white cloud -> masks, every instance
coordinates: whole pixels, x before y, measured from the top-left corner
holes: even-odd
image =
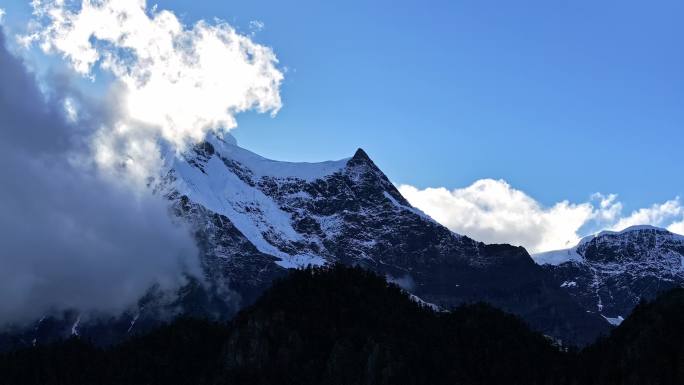
[[[684,208],[681,203],[679,198],[675,198],[675,199],[667,201],[661,204],[655,204],[647,208],[642,208],[631,213],[629,216],[619,219],[612,228],[614,230],[621,230],[630,226],[646,224],[663,227],[674,220],[681,219],[684,214]]]
[[[669,227],[668,225],[668,230],[674,233],[680,234],[684,235],[684,220],[681,220],[683,221],[672,223]]]
[[[4,9],[2,8],[0,8],[0,23],[2,23],[5,15],[6,13]]]
[[[622,217],[622,206],[615,195],[594,194],[589,201],[581,203],[559,202],[550,207],[545,207],[524,192],[516,189],[503,180],[482,179],[467,187],[450,191],[444,188],[428,188],[421,190],[409,185],[402,185],[398,188],[411,204],[420,209],[453,231],[489,243],[509,243],[526,247],[531,252],[535,252],[566,248],[575,245],[584,234],[585,229],[596,230],[604,228],[615,228],[620,229],[636,224],[648,224],[663,226],[676,220],[678,215],[684,221],[682,208],[678,199],[636,211],[626,217]]]
[[[144,0],[111,0],[72,2],[60,0],[48,1],[34,0],[32,4],[36,18],[33,31],[21,40],[25,42],[38,41],[43,51],[61,54],[67,62],[76,72],[94,79],[100,71],[112,74],[119,84],[115,93],[118,106],[116,127],[108,127],[100,137],[99,146],[116,143],[127,151],[123,159],[141,162],[140,167],[146,167],[143,160],[136,159],[134,155],[142,148],[147,149],[152,145],[139,141],[153,141],[160,136],[179,150],[189,142],[202,140],[209,131],[220,132],[236,127],[235,114],[249,110],[276,113],[282,106],[279,92],[283,74],[277,67],[277,58],[270,48],[255,43],[247,36],[239,34],[230,24],[219,21],[213,24],[201,20],[190,27],[184,26],[174,13],[166,10],[148,9]],[[120,155],[111,148],[98,148],[100,160],[111,159],[111,154]],[[114,136],[105,140],[104,134]]]

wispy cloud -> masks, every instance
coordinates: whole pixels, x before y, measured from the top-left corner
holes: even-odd
[[[261,31],[265,28],[265,23],[259,20],[253,20],[249,22],[249,29],[251,30],[251,34],[253,35]]]
[[[467,187],[451,190],[444,188],[433,188],[419,189],[409,185],[399,185],[400,192],[414,205],[453,231],[490,243],[509,243],[526,247],[531,252],[547,251],[573,246],[587,232],[606,228],[619,230],[632,225],[647,224],[665,227],[669,225],[670,230],[681,233],[684,227],[684,209],[678,198],[624,215],[622,202],[617,201],[617,195],[594,194],[587,202],[575,203],[561,201],[549,207],[544,206],[524,192],[513,187],[503,180],[482,179]]]

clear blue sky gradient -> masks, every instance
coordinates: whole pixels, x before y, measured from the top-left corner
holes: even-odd
[[[272,47],[288,71],[281,91],[285,106],[275,118],[254,114],[241,115],[235,135],[244,147],[276,159],[313,161],[349,157],[357,147],[363,147],[394,182],[423,186],[463,187],[480,178],[502,178],[547,205],[565,199],[582,203],[594,192],[618,193],[627,211],[684,195],[684,1],[380,1],[351,0],[339,1],[175,1],[158,1],[160,9],[173,9],[187,23],[218,16],[247,33],[250,20],[261,20],[266,26],[254,39]],[[10,28],[17,28],[28,19],[27,2],[0,0]]]

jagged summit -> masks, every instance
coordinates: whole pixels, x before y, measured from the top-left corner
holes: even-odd
[[[368,155],[362,148],[358,148],[351,159],[349,160],[356,162],[362,162],[373,163],[372,161]]]

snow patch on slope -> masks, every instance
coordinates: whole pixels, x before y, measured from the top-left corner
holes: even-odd
[[[78,329],[80,324],[81,316],[79,313],[71,329],[71,335],[74,336],[79,336],[79,331]]]
[[[228,171],[224,163],[216,156],[211,156],[204,166],[204,172],[184,161],[180,160],[176,161],[173,168],[179,177],[175,187],[179,193],[186,195],[193,201],[204,206],[210,210],[228,217],[235,226],[239,230],[256,246],[259,251],[281,258],[278,264],[286,268],[304,266],[309,264],[320,265],[325,262],[321,257],[313,255],[290,255],[276,247],[272,242],[285,244],[305,240],[293,229],[290,214],[281,210],[277,203],[258,189],[246,183],[233,173]],[[269,240],[265,239],[265,235],[269,235]]]
[[[613,317],[607,317],[602,315],[603,318],[612,325],[615,326],[617,326],[621,324],[624,320],[625,319],[621,316]]]
[[[417,303],[423,306],[426,306],[432,310],[436,312],[442,312],[443,310],[438,306],[432,303],[424,301],[424,300],[417,296],[409,293],[409,296],[412,301]]]
[[[557,250],[534,254],[530,255],[536,263],[540,265],[548,264],[549,265],[559,265],[566,262],[571,261],[582,261],[583,257],[577,253],[577,247],[570,248],[572,249]]]

